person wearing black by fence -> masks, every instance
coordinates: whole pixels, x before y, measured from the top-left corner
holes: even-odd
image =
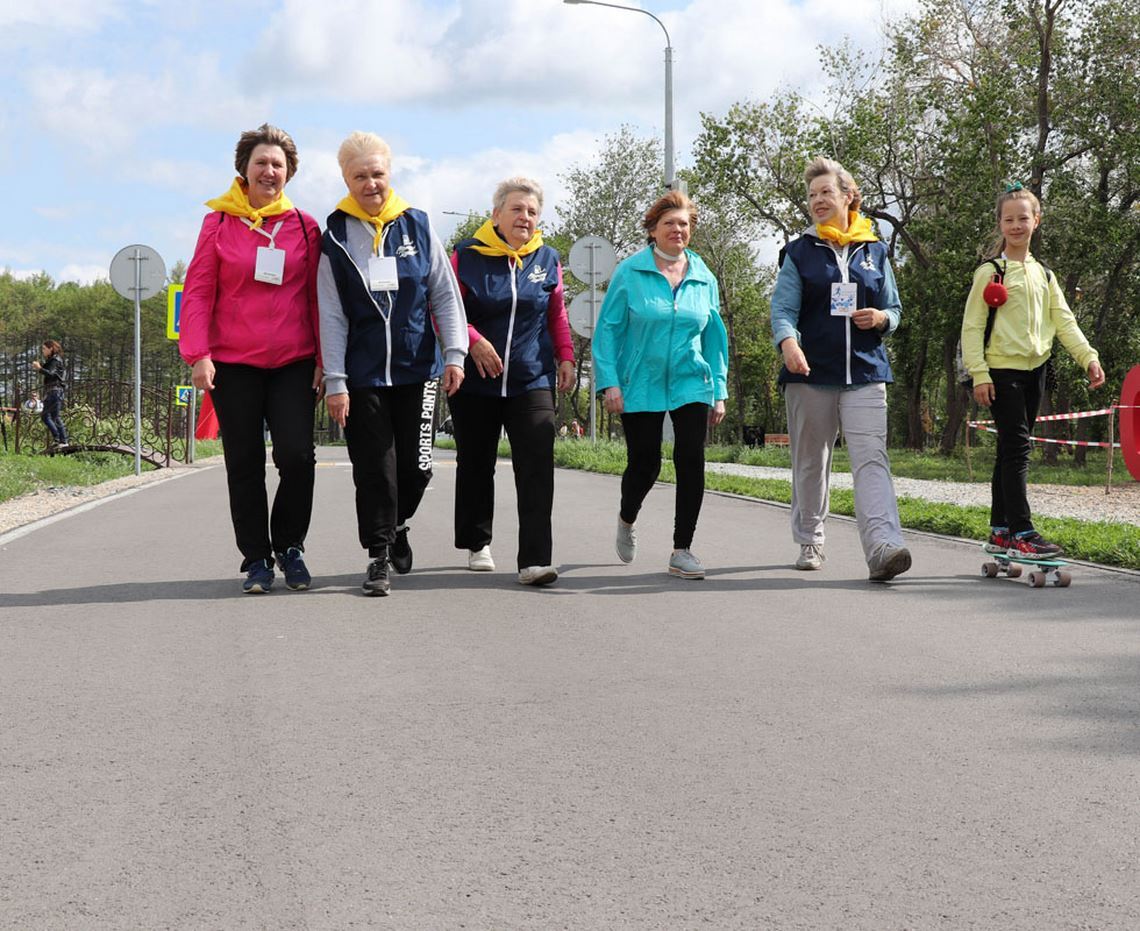
[[[43,364],[37,360],[32,363],[33,367],[43,375],[43,407],[41,413],[41,418],[55,443],[60,446],[68,445],[69,440],[66,428],[61,417],[61,412],[64,394],[64,367],[61,344],[53,339],[46,339],[42,345]]]
[[[1083,335],[1056,279],[1030,252],[1030,241],[1041,220],[1041,207],[1036,195],[1015,183],[997,198],[996,213],[998,227],[991,258],[976,269],[961,328],[962,361],[972,380],[974,400],[982,407],[990,408],[997,432],[997,446],[992,479],[991,532],[985,548],[995,553],[1012,552],[1031,557],[1052,557],[1062,554],[1062,547],[1045,539],[1033,526],[1027,495],[1027,477],[1032,433],[1045,387],[1046,369],[1055,336],[1086,371],[1093,390],[1106,381],[1096,353]]]

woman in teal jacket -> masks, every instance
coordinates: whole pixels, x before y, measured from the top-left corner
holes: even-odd
[[[727,394],[727,334],[719,313],[719,295],[716,279],[698,255],[686,248],[697,219],[696,209],[683,193],[673,191],[660,198],[646,213],[643,224],[650,245],[626,259],[618,267],[605,296],[596,325],[592,347],[596,383],[607,411],[621,415],[627,450],[616,539],[617,554],[623,562],[630,563],[636,555],[635,519],[660,470],[662,433],[665,413],[670,415],[675,434],[673,458],[676,474],[674,549],[668,565],[669,574],[686,579],[704,579],[704,567],[690,549],[704,492],[704,446],[708,425],[723,421]]]

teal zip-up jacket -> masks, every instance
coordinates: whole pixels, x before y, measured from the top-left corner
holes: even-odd
[[[621,388],[625,412],[671,411],[695,401],[710,405],[727,397],[728,335],[719,313],[719,292],[716,279],[698,255],[689,249],[687,272],[675,294],[668,281],[656,267],[650,246],[621,261],[607,290],[598,317],[592,343],[597,392],[610,387]]]

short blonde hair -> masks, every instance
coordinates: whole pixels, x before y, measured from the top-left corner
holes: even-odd
[[[691,230],[695,229],[697,222],[698,214],[695,206],[685,193],[677,190],[671,190],[653,203],[643,217],[643,229],[648,233],[647,240],[651,245],[654,241],[651,234],[665,213],[675,210],[687,210]]]
[[[349,163],[356,159],[364,156],[379,155],[385,160],[390,168],[391,162],[391,148],[384,139],[373,133],[360,131],[354,131],[342,142],[338,150],[337,159],[343,175],[346,171]]]
[[[494,192],[492,202],[494,210],[502,209],[509,195],[516,192],[535,197],[540,213],[542,209],[544,200],[542,187],[537,181],[523,176],[514,176],[499,183]]]
[[[861,208],[861,193],[851,174],[837,161],[821,156],[817,156],[810,162],[805,170],[804,177],[805,185],[810,187],[811,182],[819,177],[830,174],[834,176],[842,193],[854,195],[849,209],[857,211]]]

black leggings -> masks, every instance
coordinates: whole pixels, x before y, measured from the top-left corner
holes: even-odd
[[[691,545],[700,511],[704,492],[704,449],[710,407],[696,401],[669,412],[675,433],[673,459],[676,475],[675,517],[673,545],[675,549],[688,549]],[[627,449],[627,466],[622,477],[620,518],[628,524],[635,521],[645,498],[659,475],[662,460],[661,453],[662,434],[665,412],[622,413],[622,419]]]
[[[313,389],[314,359],[306,359],[273,370],[240,364],[217,362],[212,397],[222,437],[231,512],[237,545],[243,556],[241,571],[247,571],[251,564],[293,547],[303,550],[312,512],[315,460],[313,425],[316,396]],[[266,453],[264,431],[267,423],[273,440],[272,459],[280,476],[270,513],[266,485]]]
[[[1043,365],[1033,370],[990,369],[990,374],[994,384],[995,396],[991,409],[997,431],[997,447],[992,478],[991,525],[1008,527],[1012,535],[1033,529],[1027,494],[1027,474],[1032,444],[1030,439],[1044,392],[1046,367]]]

